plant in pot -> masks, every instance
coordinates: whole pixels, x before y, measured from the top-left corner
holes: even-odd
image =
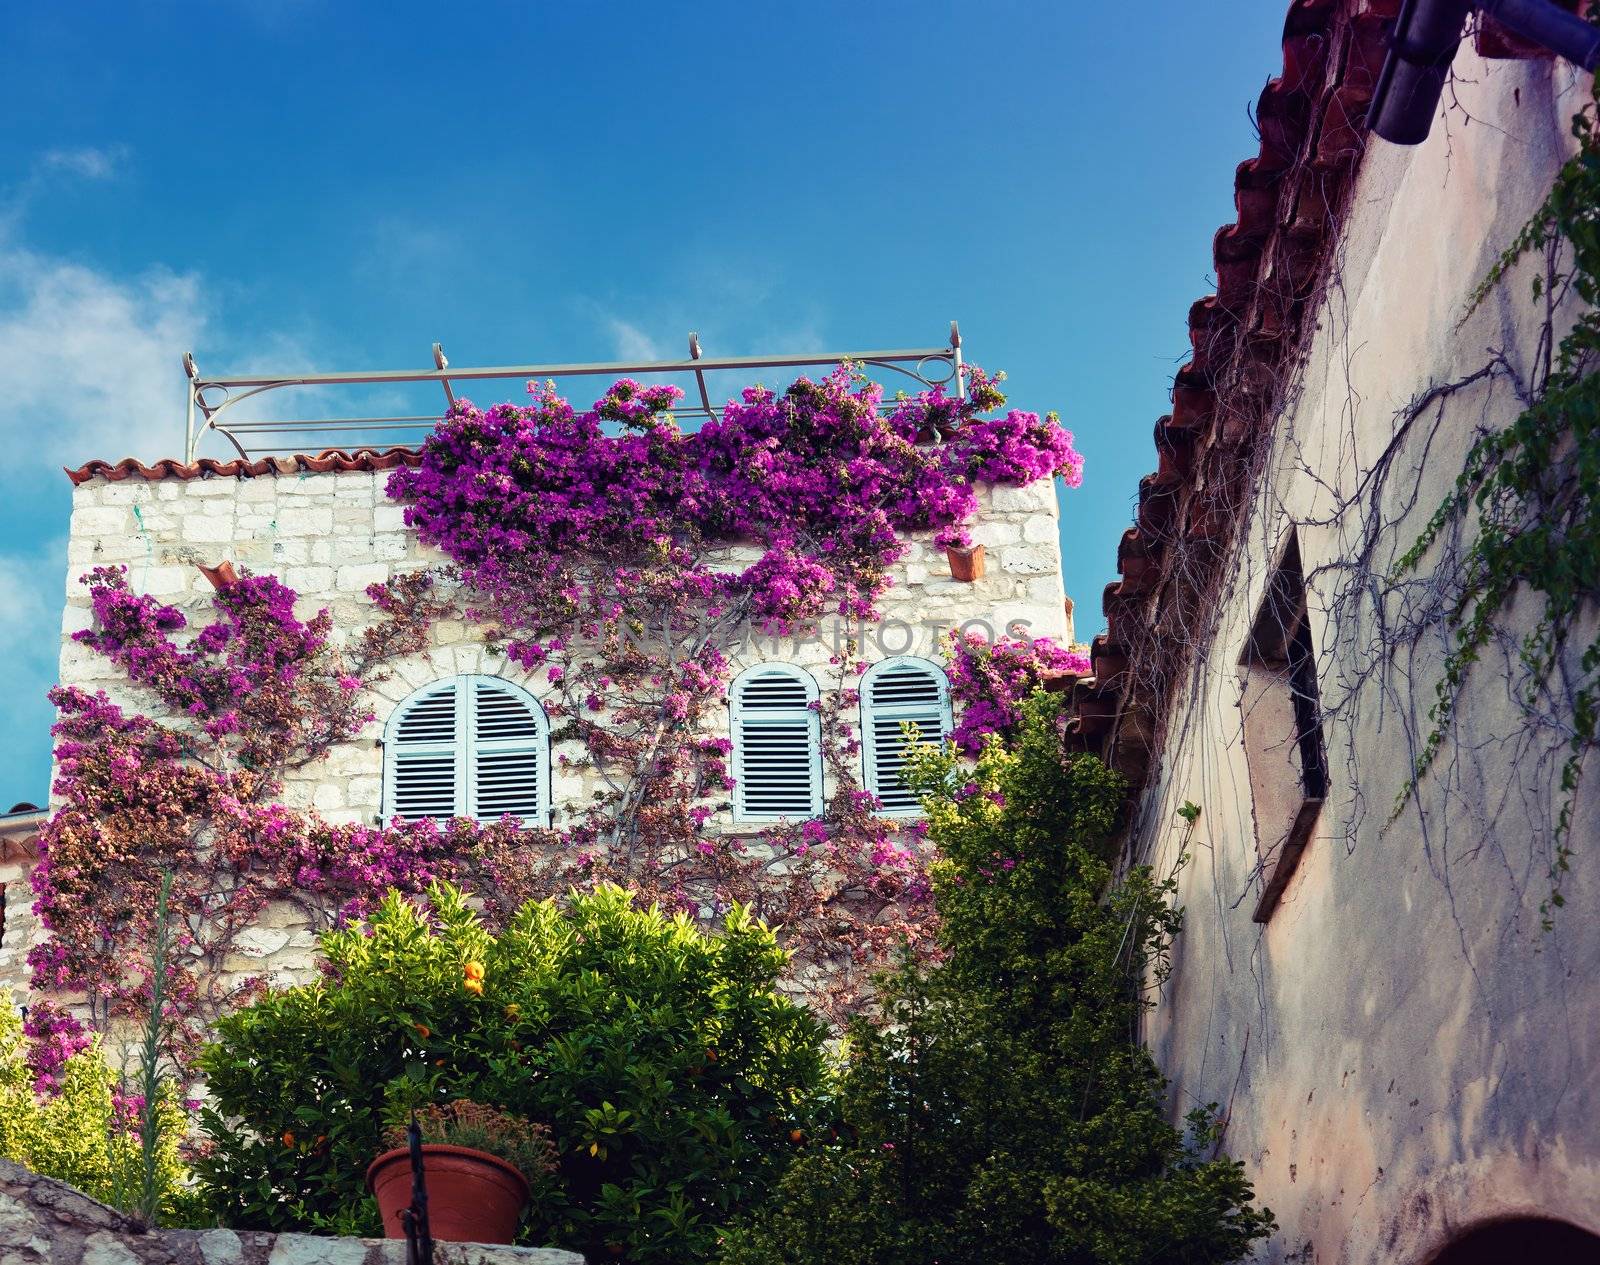
[[[408,1127],[414,1118],[419,1128],[431,1234],[439,1241],[512,1244],[528,1197],[555,1169],[557,1157],[547,1127],[464,1098],[422,1107],[391,1123],[382,1136],[390,1148],[378,1156],[367,1169],[367,1183],[378,1203],[385,1233],[390,1238],[404,1238],[402,1211],[412,1203],[413,1183]]]

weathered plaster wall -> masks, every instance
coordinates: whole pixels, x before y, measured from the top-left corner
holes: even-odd
[[[366,587],[400,572],[440,564],[444,556],[422,546],[384,490],[387,472],[344,472],[244,478],[90,480],[75,488],[61,662],[62,682],[101,690],[133,708],[150,704],[105,658],[70,639],[93,618],[81,576],[100,564],[125,565],[133,588],[181,607],[198,624],[210,618],[211,586],[196,568],[224,561],[277,576],[300,594],[302,618],[329,607],[337,637],[355,636],[372,618]],[[869,662],[907,652],[937,659],[939,631],[966,624],[988,636],[1023,620],[1028,635],[1072,639],[1061,579],[1056,495],[1050,482],[1026,488],[984,488],[973,538],[987,549],[986,575],[972,584],[952,580],[944,551],[933,547],[931,533],[914,538],[882,603],[884,621],[868,629],[859,656]],[[433,627],[429,651],[400,662],[370,700],[375,716],[361,736],[287,784],[285,802],[314,809],[331,821],[375,821],[380,814],[382,753],[378,740],[388,716],[414,689],[446,676],[469,672],[503,676],[540,695],[542,680],[485,649],[474,627],[447,620]],[[315,931],[296,910],[279,909],[239,937],[229,971],[288,981],[311,967]],[[733,673],[752,663],[777,659],[806,666],[825,690],[839,683],[832,626],[815,639],[756,640],[734,660]],[[552,753],[552,802],[558,825],[562,809],[588,804],[597,785],[588,774],[561,768],[560,756],[580,757],[577,746],[557,743]],[[753,548],[734,547],[716,563],[742,569],[760,556]],[[724,812],[708,823],[713,830],[738,828]],[[0,981],[8,978],[7,958],[0,956]]]
[[[1388,820],[1427,725],[1444,642],[1438,627],[1382,656],[1380,628],[1355,590],[1364,578],[1382,579],[1446,492],[1478,427],[1504,425],[1521,411],[1506,380],[1458,391],[1401,438],[1397,416],[1426,388],[1471,374],[1499,347],[1523,375],[1532,368],[1538,318],[1524,270],[1458,330],[1469,294],[1538,203],[1571,145],[1567,120],[1587,96],[1587,80],[1547,63],[1483,62],[1464,49],[1457,64],[1459,108],[1416,150],[1371,142],[1310,356],[1275,432],[1268,470],[1216,633],[1180,697],[1155,783],[1140,806],[1133,853],[1164,870],[1189,853],[1179,884],[1187,918],[1169,983],[1146,1033],[1173,1086],[1173,1113],[1214,1101],[1227,1111],[1226,1149],[1241,1160],[1282,1226],[1261,1260],[1421,1263],[1461,1228],[1488,1217],[1538,1212],[1600,1230],[1600,857],[1600,789],[1591,771],[1571,834],[1577,853],[1554,931],[1541,931],[1538,905],[1547,893],[1552,770],[1509,698],[1507,658],[1486,659],[1462,699],[1462,743],[1448,751],[1411,806]],[[1333,783],[1310,845],[1274,916],[1264,926],[1251,921],[1259,889],[1251,784],[1242,746],[1238,661],[1273,558],[1291,523],[1299,530]],[[1354,567],[1372,514],[1339,514],[1391,448],[1394,460],[1378,501],[1389,531],[1378,534],[1369,575]],[[1204,810],[1192,829],[1175,814],[1186,799]]]

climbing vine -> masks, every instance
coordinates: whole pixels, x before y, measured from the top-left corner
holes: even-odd
[[[461,400],[388,487],[423,540],[445,551],[449,564],[370,587],[370,626],[336,631],[326,610],[304,618],[295,593],[272,576],[216,572],[215,618],[195,629],[180,610],[133,591],[118,568],[88,574],[95,621],[76,639],[119,667],[140,705],[70,686],[55,690],[59,810],[42,833],[35,905],[50,935],[30,956],[36,988],[86,994],[95,1027],[145,1007],[153,984],[143,960],[156,884],[168,872],[177,933],[165,988],[184,1057],[214,1017],[262,988],[240,941],[271,902],[291,902],[325,924],[362,916],[388,888],[415,893],[444,878],[476,891],[492,921],[532,899],[612,880],[671,910],[714,921],[736,901],[783,930],[794,978],[823,1010],[840,1017],[858,1005],[872,972],[902,944],[928,944],[931,915],[922,825],[883,817],[854,774],[861,748],[849,720],[863,663],[854,634],[841,637],[818,711],[834,793],[821,817],[749,833],[718,832],[713,822],[732,787],[723,707],[730,664],[751,635],[815,636],[825,615],[855,626],[872,617],[913,531],[964,544],[979,482],[1019,485],[1058,476],[1076,486],[1083,463],[1057,420],[1017,410],[985,418],[1005,402],[995,380],[973,369],[964,400],[935,391],[890,400],[847,366],[818,383],[802,379],[781,393],[754,387],[697,432],[681,432],[670,415],[675,390],[622,381],[581,414],[546,386],[530,386],[531,403],[480,410]],[[537,677],[556,746],[597,791],[536,830],[515,821],[336,823],[285,802],[288,780],[362,734],[373,720],[372,693],[403,657],[423,651],[440,620],[475,620],[485,642]],[[1036,642],[1033,656],[1061,653]]]
[[[1516,649],[1525,673],[1518,701],[1531,716],[1547,698],[1565,698],[1556,711],[1569,719],[1559,780],[1562,799],[1556,822],[1549,895],[1540,907],[1546,929],[1563,901],[1562,884],[1570,865],[1572,817],[1587,755],[1600,736],[1600,633],[1574,647],[1600,593],[1600,366],[1600,121],[1593,101],[1573,119],[1579,151],[1560,169],[1549,195],[1472,296],[1469,314],[1528,256],[1540,257],[1543,265],[1532,281],[1534,299],[1545,307],[1546,321],[1534,379],[1523,394],[1525,409],[1511,425],[1478,438],[1455,485],[1397,567],[1400,574],[1414,571],[1446,532],[1465,529],[1470,535],[1449,581],[1445,610],[1452,642],[1429,714],[1431,725],[1414,764],[1416,779],[1427,774],[1451,733],[1462,686],[1498,632],[1502,615],[1524,590],[1539,594],[1539,615]],[[1554,336],[1558,312],[1575,298],[1582,309],[1564,336]],[[1401,791],[1396,811],[1412,796],[1414,782]]]

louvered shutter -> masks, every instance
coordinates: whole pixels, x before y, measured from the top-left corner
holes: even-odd
[[[480,821],[494,821],[505,815],[514,815],[527,825],[547,825],[548,818],[547,725],[541,709],[532,698],[493,678],[471,679],[469,745],[469,814]]]
[[[868,671],[862,686],[862,737],[867,788],[878,797],[884,815],[915,815],[921,811],[919,799],[901,780],[907,749],[902,726],[908,723],[917,726],[920,742],[939,743],[951,732],[951,716],[947,677],[938,665],[918,658],[900,657],[881,662]]]
[[[456,680],[434,685],[402,705],[391,725],[386,744],[389,765],[387,814],[411,821],[427,818],[448,819],[462,811],[465,770],[463,731],[460,713],[460,691]]]
[[[820,816],[823,808],[819,717],[808,705],[818,697],[814,682],[802,670],[779,665],[769,665],[750,669],[735,682],[732,690],[735,793],[736,816],[753,821]]]
[[[385,814],[411,821],[432,818],[443,822],[458,815],[491,822],[512,814],[531,827],[549,825],[549,781],[548,722],[536,699],[518,687],[494,677],[465,675],[424,688],[400,706],[385,730],[386,760]]]

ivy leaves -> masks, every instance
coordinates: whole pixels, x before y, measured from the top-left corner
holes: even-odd
[[[1396,568],[1400,575],[1416,571],[1429,550],[1446,532],[1468,527],[1472,532],[1460,565],[1450,580],[1446,616],[1452,641],[1428,716],[1431,726],[1393,811],[1397,816],[1440,755],[1453,728],[1461,690],[1486,649],[1502,629],[1502,616],[1525,588],[1540,596],[1540,613],[1516,650],[1525,674],[1518,702],[1530,717],[1551,697],[1571,709],[1558,781],[1561,798],[1554,832],[1549,894],[1540,907],[1545,930],[1564,901],[1561,888],[1570,866],[1572,817],[1587,755],[1600,737],[1600,636],[1592,636],[1571,667],[1570,647],[1585,614],[1600,597],[1600,367],[1600,97],[1573,120],[1580,151],[1559,171],[1548,197],[1472,295],[1468,315],[1529,255],[1543,253],[1546,264],[1531,285],[1552,324],[1564,295],[1575,295],[1585,307],[1559,343],[1547,334],[1540,371],[1524,411],[1510,426],[1476,441],[1453,488]]]

